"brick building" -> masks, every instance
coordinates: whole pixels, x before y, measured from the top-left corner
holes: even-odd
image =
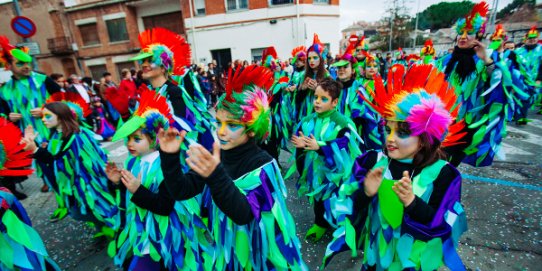
[[[329,45],[332,53],[336,54],[339,50],[338,42],[340,38],[339,15],[339,0],[197,0],[180,0],[185,16],[186,35],[192,46],[193,56],[196,62],[205,63],[215,58],[220,66],[224,66],[233,59],[249,60],[261,58],[262,50],[270,45],[274,45],[280,58],[285,59],[290,58],[290,53],[293,48],[300,45],[311,45],[314,33],[318,33],[321,41]],[[192,12],[186,12],[192,8]]]

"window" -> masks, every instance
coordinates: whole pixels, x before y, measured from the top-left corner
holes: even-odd
[[[105,64],[101,65],[96,65],[87,67],[90,69],[91,76],[94,80],[98,81],[102,78],[103,74],[103,73],[107,72],[107,69]]]
[[[232,10],[247,9],[248,7],[248,0],[226,0],[227,2],[227,10]]]
[[[96,23],[93,23],[89,24],[79,25],[79,30],[82,38],[83,44],[83,46],[88,46],[100,44],[100,42],[98,34],[97,27]]]
[[[253,61],[260,61],[262,59],[263,51],[267,48],[253,48],[255,49],[251,49],[251,57]]]
[[[184,29],[184,23],[182,18],[182,12],[178,11],[180,12],[175,12],[144,17],[142,17],[145,29],[149,29],[159,27],[165,28],[173,32],[183,35],[185,34]]]
[[[329,0],[313,0],[313,3],[316,3],[329,4]]]
[[[195,0],[194,5],[195,3],[195,14],[198,15],[205,15],[205,0]]]
[[[135,68],[135,66],[134,62],[130,61],[131,62],[124,62],[116,63],[116,66],[118,74],[119,81],[122,80],[121,71],[126,68],[126,69],[131,70],[129,69]]]
[[[107,20],[106,23],[107,28],[109,36],[109,40],[110,42],[114,42],[125,41],[129,39],[126,26],[125,18],[118,18],[120,19],[115,19]]]
[[[293,0],[270,0],[271,5],[278,5],[285,4],[289,4],[293,3]]]

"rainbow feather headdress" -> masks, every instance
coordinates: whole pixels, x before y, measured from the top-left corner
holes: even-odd
[[[61,102],[65,103],[69,107],[76,118],[82,124],[88,115],[92,113],[91,109],[84,99],[77,93],[69,92],[57,92],[50,96],[50,98],[46,101],[47,103],[56,102]]]
[[[491,36],[490,38],[491,42],[489,46],[489,48],[495,50],[500,47],[503,42],[507,40],[505,29],[504,29],[502,24],[497,24],[494,32]]]
[[[113,137],[113,141],[128,137],[137,130],[141,128],[143,134],[149,135],[154,142],[157,138],[156,135],[160,128],[166,129],[175,123],[168,104],[166,98],[142,85],[142,92],[139,101],[139,105],[128,121],[121,126],[116,132]]]
[[[298,59],[302,61],[306,61],[307,53],[307,48],[304,46],[298,46],[292,50],[291,54],[293,58],[291,63],[292,65],[295,64]]]
[[[352,45],[354,49],[354,51],[357,51],[359,47],[361,49],[359,50],[366,52],[369,50],[369,46],[367,42],[365,41],[365,37],[364,35],[360,37],[359,37],[355,35],[351,35],[349,39],[350,41],[350,45]]]
[[[32,151],[23,151],[24,145],[20,144],[22,137],[20,129],[12,123],[5,119],[0,117],[0,176],[26,176],[32,174],[33,170],[29,168],[32,164]]]
[[[420,56],[423,60],[424,65],[425,64],[428,64],[433,60],[436,53],[436,52],[433,46],[433,43],[431,39],[425,40],[424,47],[421,49]]]
[[[278,58],[277,53],[273,45],[269,47],[265,48],[262,53],[262,66],[263,66],[272,70],[274,72],[277,67],[277,62]]]
[[[484,30],[487,20],[486,15],[487,17],[489,6],[484,0],[481,3],[475,4],[471,12],[465,17],[458,20],[454,26],[455,29],[458,35],[462,35],[465,31],[466,32],[471,35],[473,35],[481,31],[483,34]]]
[[[154,28],[145,31],[139,34],[139,39],[141,47],[141,52],[131,60],[141,60],[150,57],[152,63],[158,67],[163,66],[169,75],[180,75],[184,74],[185,67],[191,64],[191,53],[190,46],[182,36],[163,28]]]
[[[0,67],[7,67],[8,61],[8,56],[17,59],[22,62],[32,62],[32,57],[28,53],[29,49],[26,47],[17,47],[9,43],[9,39],[5,36],[0,36]]]
[[[316,53],[323,59],[325,59],[327,56],[327,50],[324,44],[320,42],[318,35],[315,32],[313,39],[313,43],[309,48],[308,47],[307,54],[312,51]]]
[[[538,33],[537,26],[535,25],[533,25],[526,35],[526,38],[538,38],[539,36],[539,31]]]
[[[339,57],[340,60],[332,64],[332,66],[334,66],[338,67],[346,65],[349,63],[353,64],[352,65],[352,67],[356,67],[357,61],[357,60],[354,55],[354,52],[355,48],[353,44],[351,43],[350,43],[343,53],[344,54]]]
[[[458,140],[465,135],[459,131],[464,127],[464,122],[454,122],[460,107],[456,103],[457,97],[452,86],[446,82],[444,73],[440,72],[431,65],[414,65],[407,71],[403,65],[396,64],[389,70],[387,88],[383,85],[382,80],[375,80],[375,89],[372,102],[362,96],[365,101],[386,119],[396,121],[408,123],[413,136],[427,135],[431,143],[435,140],[442,142],[443,147],[457,144]]]
[[[228,112],[232,115],[233,119],[237,119],[246,125],[246,132],[253,132],[256,140],[263,141],[268,137],[271,128],[269,100],[266,91],[273,85],[273,74],[269,69],[255,65],[251,65],[243,69],[240,65],[235,70],[235,74],[230,70],[226,87],[226,93],[221,97],[216,110],[224,110]]]

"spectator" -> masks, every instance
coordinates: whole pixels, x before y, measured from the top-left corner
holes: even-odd
[[[69,88],[65,91],[70,92],[78,93],[87,103],[90,103],[90,90],[86,85],[82,83],[80,77],[74,74],[73,73],[70,77],[71,84]]]
[[[61,89],[62,93],[63,91],[64,93],[69,86],[65,77],[64,76],[64,75],[58,73],[54,73],[50,75],[50,78],[58,84]]]

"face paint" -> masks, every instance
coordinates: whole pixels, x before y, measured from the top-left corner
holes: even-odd
[[[135,157],[140,157],[145,155],[154,151],[153,144],[151,144],[149,136],[142,133],[142,129],[138,129],[128,137],[127,146],[127,148],[130,154]]]
[[[387,121],[385,128],[386,146],[387,154],[390,158],[398,160],[407,159],[412,159],[418,151],[420,142],[418,136],[411,136],[409,131],[405,129],[403,124],[399,125],[397,121]]]
[[[320,65],[320,58],[316,52],[311,51],[311,52],[308,53],[308,59],[310,68],[315,69]]]
[[[338,71],[338,77],[340,81],[345,82],[351,79],[352,75],[352,67],[350,63],[349,63],[346,65],[338,67],[337,73]]]
[[[224,110],[218,110],[216,114],[217,126],[217,133],[220,144],[223,150],[227,150],[232,149],[245,143],[248,141],[249,137],[246,132],[245,125],[241,122],[232,119],[232,115]]]
[[[46,108],[44,108],[43,111],[43,115],[42,120],[44,124],[47,128],[52,129],[58,128],[59,125],[58,116]]]
[[[315,91],[313,105],[314,105],[314,109],[316,113],[321,113],[329,111],[334,109],[338,102],[338,99],[333,100],[329,93],[324,90],[321,86],[318,86]]]

